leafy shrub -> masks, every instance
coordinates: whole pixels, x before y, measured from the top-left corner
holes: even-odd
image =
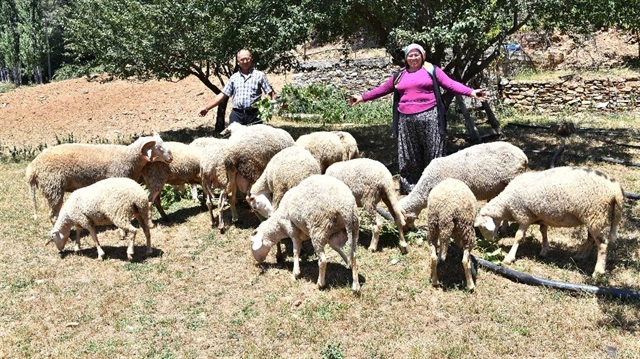
[[[281,106],[280,114],[313,114],[321,116],[323,124],[328,123],[383,124],[389,123],[391,119],[391,99],[373,101],[351,107],[348,103],[349,93],[333,85],[323,85],[313,84],[305,87],[298,87],[290,85],[283,87],[280,97]],[[316,117],[304,118],[293,118],[298,121],[315,121]]]

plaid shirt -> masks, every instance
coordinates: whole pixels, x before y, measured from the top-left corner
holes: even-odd
[[[253,104],[260,100],[262,94],[261,90],[268,94],[272,92],[273,90],[264,73],[258,70],[251,68],[248,75],[244,75],[241,71],[235,72],[230,78],[228,82],[222,91],[226,96],[233,97],[232,106],[233,108],[242,109],[252,108]]]

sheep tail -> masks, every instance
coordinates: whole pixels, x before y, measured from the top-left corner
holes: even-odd
[[[349,265],[353,267],[353,260],[355,259],[357,243],[359,238],[359,220],[357,214],[357,209],[354,209],[351,216],[347,219],[342,213],[338,213],[339,220],[341,219],[345,224],[345,229],[347,236],[347,240],[350,246]]]
[[[34,210],[33,215],[34,220],[37,220],[37,206],[36,193],[36,189],[38,186],[37,180],[37,176],[35,172],[30,165],[27,168],[27,177],[30,189],[30,197],[32,201]]]
[[[610,202],[609,209],[609,215],[610,230],[609,239],[612,241],[616,239],[617,235],[617,230],[618,226],[621,221],[622,217],[622,204],[624,197],[622,187],[620,193],[615,195]]]

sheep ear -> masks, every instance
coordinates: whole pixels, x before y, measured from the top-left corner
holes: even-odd
[[[142,149],[141,151],[142,155],[146,157],[148,161],[152,160],[153,152],[156,142],[157,141],[151,140],[150,140],[142,145]]]
[[[47,241],[46,239],[44,246],[46,246],[54,242],[53,241],[50,237]]]

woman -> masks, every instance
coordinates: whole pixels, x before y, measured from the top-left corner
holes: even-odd
[[[442,121],[438,121],[438,108],[432,78],[426,67],[434,73],[439,85],[454,94],[464,95],[483,101],[487,101],[487,95],[484,90],[470,88],[450,78],[439,68],[425,62],[425,52],[421,45],[411,44],[404,49],[406,67],[396,76],[392,76],[384,83],[378,87],[360,96],[353,96],[348,100],[352,106],[362,102],[376,99],[391,93],[396,89],[399,95],[397,109],[399,113],[397,134],[398,142],[398,161],[400,176],[400,192],[407,195],[418,181],[423,171],[433,158],[441,157],[444,153],[444,146],[446,137]]]

